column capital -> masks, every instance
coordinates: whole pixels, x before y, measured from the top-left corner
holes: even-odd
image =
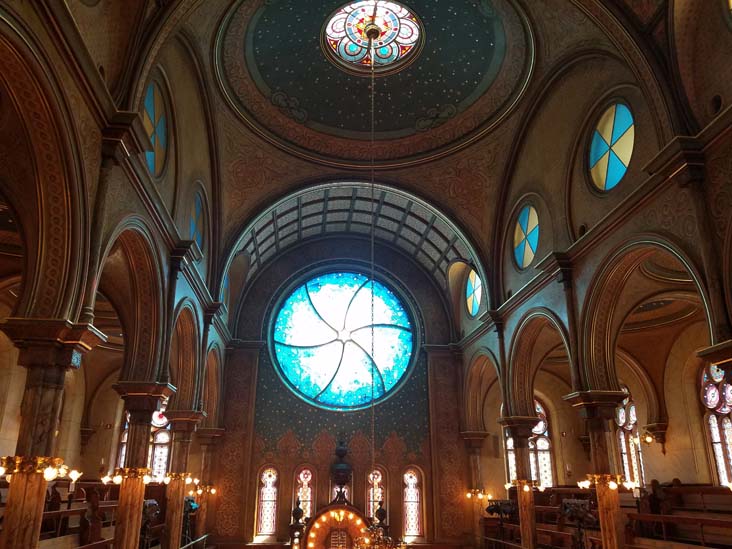
[[[596,390],[594,391],[579,391],[564,396],[563,400],[567,401],[573,407],[579,410],[580,415],[586,420],[598,419],[609,420],[615,418],[615,410],[618,404],[628,396],[622,391],[614,391]]]
[[[498,419],[498,423],[509,430],[511,435],[514,439],[515,444],[523,440],[528,441],[528,439],[534,436],[533,430],[539,421],[539,418],[534,416],[507,416]]]
[[[482,447],[485,440],[489,433],[484,431],[461,431],[460,435],[469,450],[480,450]]]
[[[225,434],[225,429],[221,428],[210,428],[206,427],[197,429],[196,434],[197,439],[201,445],[212,445],[218,443],[218,440]]]
[[[193,432],[205,415],[201,411],[191,410],[186,411],[176,410],[172,410],[170,411],[166,411],[165,414],[171,426],[171,430],[175,432]]]
[[[59,366],[65,368],[78,368],[81,364],[81,356],[99,344],[106,341],[106,336],[91,324],[76,324],[64,319],[41,319],[10,317],[0,324],[1,328],[20,350],[18,363],[24,367],[43,366]]]
[[[160,403],[164,398],[169,398],[175,391],[175,387],[167,383],[125,381],[121,381],[116,384],[113,387],[125,402],[125,407],[131,414],[135,413],[150,414],[159,409]]]
[[[726,370],[732,370],[732,340],[728,340],[700,350],[697,354],[698,357],[706,361],[716,365]]]

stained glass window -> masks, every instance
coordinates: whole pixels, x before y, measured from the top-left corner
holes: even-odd
[[[608,191],[614,188],[626,174],[634,150],[635,129],[633,115],[626,105],[619,103],[607,109],[600,119],[592,136],[589,153],[589,164],[593,183],[600,191]]]
[[[530,205],[526,205],[521,210],[517,219],[514,234],[514,256],[518,267],[523,270],[531,264],[538,248],[540,230],[539,225],[538,213],[534,207]]]
[[[644,485],[644,474],[643,461],[637,422],[637,410],[628,386],[622,385],[621,389],[626,395],[622,402],[616,407],[615,418],[618,440],[618,451],[620,455],[625,479]]]
[[[397,388],[409,369],[413,352],[412,324],[406,309],[396,294],[380,282],[355,272],[338,272],[318,276],[297,288],[287,297],[277,313],[273,334],[275,357],[280,375],[293,392],[310,403],[323,408],[344,411],[361,409],[385,397]],[[372,316],[372,285],[373,289],[373,321]],[[371,339],[373,329],[373,346]]]
[[[367,490],[366,515],[370,518],[374,518],[375,514],[379,507],[379,503],[385,502],[385,488],[384,475],[380,469],[375,469],[368,475],[367,482],[368,489]]]
[[[480,309],[483,291],[482,282],[476,271],[472,270],[468,277],[466,285],[466,303],[468,312],[471,317],[475,317],[478,313]]]
[[[312,470],[305,468],[298,473],[296,480],[296,491],[295,498],[300,500],[300,507],[304,514],[304,518],[309,518],[313,516],[313,503],[314,499],[313,494],[313,488],[314,484]]]
[[[532,431],[533,435],[529,442],[529,460],[531,479],[537,482],[542,486],[554,486],[551,441],[549,431],[549,420],[544,407],[537,399],[534,402],[536,415],[540,419]],[[513,438],[507,429],[505,433],[506,438],[505,443],[507,460],[508,476],[510,481],[517,480],[516,457]]]
[[[351,489],[349,485],[343,485],[343,494],[346,500],[351,501]],[[333,485],[331,490],[332,500],[336,500],[339,494],[340,489],[337,485]]]
[[[421,474],[415,469],[408,469],[404,475],[404,527],[403,532],[405,536],[423,536],[423,531],[421,492]]]
[[[706,417],[707,431],[716,466],[719,483],[725,486],[732,478],[732,385],[728,384],[722,369],[714,365],[710,365],[702,370],[701,379],[701,398],[704,405],[708,410]]]
[[[169,461],[171,440],[170,423],[164,413],[167,402],[164,402],[160,411],[153,412],[150,423],[151,425],[147,461],[146,466],[152,470],[152,476],[156,478],[165,476],[167,472]],[[126,414],[125,423],[120,438],[118,457],[118,467],[124,467],[129,465],[125,463],[129,430],[129,414]]]
[[[203,200],[200,193],[196,193],[189,214],[189,239],[196,242],[200,250],[204,250],[204,241],[205,221]]]
[[[414,13],[397,2],[380,0],[364,0],[348,3],[333,14],[328,21],[323,32],[323,46],[328,56],[340,66],[351,72],[370,74],[372,62],[375,73],[392,72],[409,64],[415,59],[422,45],[424,35],[422,25]],[[373,24],[381,32],[371,45],[366,28]]]
[[[166,109],[161,90],[157,83],[151,82],[147,87],[144,103],[143,123],[152,144],[152,150],[146,152],[146,161],[150,173],[157,177],[161,175],[164,167],[167,154],[168,136]]]
[[[276,532],[277,495],[278,491],[278,474],[276,470],[270,467],[264,470],[260,477],[257,530],[257,535],[274,535]]]

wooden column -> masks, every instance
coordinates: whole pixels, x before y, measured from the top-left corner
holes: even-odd
[[[145,490],[142,476],[149,473],[147,465],[152,413],[158,409],[162,400],[170,396],[174,389],[170,384],[154,383],[121,382],[114,386],[125,402],[125,408],[129,414],[129,423],[127,445],[124,467],[117,471],[124,477],[120,488],[119,503],[116,518],[114,545],[115,549],[138,549]]]
[[[468,452],[470,463],[470,484],[469,489],[481,490],[480,499],[473,499],[472,494],[468,504],[472,506],[472,528],[476,546],[480,546],[480,541],[482,538],[481,525],[480,520],[482,516],[483,509],[487,506],[487,500],[482,497],[482,491],[484,487],[481,471],[481,459],[483,443],[488,433],[480,431],[465,431],[460,433],[466,445]]]
[[[164,549],[177,549],[180,545],[183,524],[185,496],[188,491],[195,489],[190,480],[191,476],[187,470],[188,466],[188,460],[193,433],[202,416],[201,412],[193,411],[171,411],[166,413],[171,425],[172,439],[170,475],[171,480],[166,489],[166,533],[163,545]]]
[[[196,432],[196,437],[201,447],[201,461],[200,478],[203,484],[209,487],[212,485],[213,457],[214,450],[224,432],[224,429],[212,428],[199,428]],[[197,497],[197,501],[199,504],[198,516],[197,516],[195,537],[196,539],[208,532],[209,506],[213,504],[214,495],[205,490],[202,495]]]
[[[517,500],[520,524],[521,544],[526,549],[536,549],[537,543],[535,509],[533,483],[531,476],[529,445],[529,439],[534,436],[532,432],[538,421],[537,417],[514,417],[503,417],[498,422],[508,429],[514,443],[514,451],[516,459],[516,468],[517,478],[514,483],[517,489]]]
[[[611,455],[612,451],[610,421],[614,419],[616,406],[627,396],[621,391],[588,391],[574,393],[563,397],[575,407],[586,422],[590,443],[592,473],[587,478],[594,484],[596,491],[603,549],[621,549],[625,546],[624,539],[624,519],[619,502],[618,485],[622,480],[621,476],[611,473]]]
[[[104,335],[89,324],[73,324],[65,320],[48,320],[9,318],[2,326],[3,331],[12,339],[20,351],[18,363],[27,368],[26,384],[21,405],[21,419],[16,452],[17,457],[9,457],[3,460],[8,474],[12,474],[2,532],[0,534],[0,549],[36,548],[39,540],[47,484],[42,473],[46,467],[61,465],[62,461],[54,457],[56,449],[58,425],[63,398],[65,376],[67,370],[80,367],[82,354],[106,339]]]

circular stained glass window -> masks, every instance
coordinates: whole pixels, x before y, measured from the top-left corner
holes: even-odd
[[[466,285],[466,303],[468,312],[471,317],[475,317],[478,313],[480,308],[483,293],[482,282],[476,271],[472,270],[468,277]]]
[[[634,120],[631,112],[628,107],[619,103],[610,107],[604,112],[597,125],[591,140],[589,154],[589,165],[592,179],[595,186],[601,191],[608,191],[614,188],[626,174],[633,152],[635,135]]]
[[[152,144],[152,150],[146,151],[146,160],[147,166],[151,174],[158,178],[162,173],[164,168],[167,155],[168,134],[166,110],[162,93],[157,83],[151,82],[147,87],[144,103],[143,124],[145,129]]]
[[[344,411],[361,409],[390,395],[405,377],[411,363],[413,352],[413,327],[405,307],[395,293],[379,281],[373,281],[373,318],[372,313],[372,281],[368,276],[353,272],[336,272],[315,277],[289,294],[279,309],[274,323],[273,342],[274,353],[279,374],[291,390],[306,401],[323,408]]]
[[[419,52],[424,40],[424,31],[421,23],[415,14],[400,3],[381,0],[363,0],[349,3],[340,8],[329,18],[323,30],[323,47],[328,57],[346,71],[366,75],[370,74],[372,69],[378,74],[391,73],[403,68],[414,60]],[[368,34],[371,29],[379,34],[371,43]]]
[[[519,268],[523,270],[531,264],[538,248],[539,238],[539,225],[538,214],[536,210],[533,206],[527,205],[521,209],[516,222],[514,237],[514,257]]]

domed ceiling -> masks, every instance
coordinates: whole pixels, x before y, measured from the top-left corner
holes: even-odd
[[[376,77],[376,160],[381,168],[406,165],[446,155],[485,135],[509,113],[524,92],[533,68],[534,52],[533,36],[524,15],[508,0],[413,0],[402,5],[416,16],[424,40],[407,65]],[[370,73],[356,74],[340,66],[327,51],[326,24],[337,10],[374,2],[345,3],[341,0],[306,2],[299,0],[258,0],[237,2],[226,16],[218,34],[216,59],[218,80],[229,103],[244,122],[270,142],[291,153],[331,165],[353,167],[371,163],[370,132]]]

